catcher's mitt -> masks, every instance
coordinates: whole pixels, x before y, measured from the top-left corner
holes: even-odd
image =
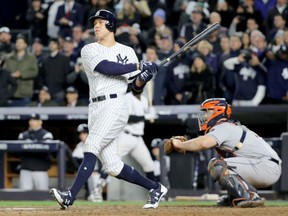
[[[164,144],[164,150],[166,154],[170,154],[172,151],[176,151],[180,153],[185,153],[185,150],[180,149],[175,147],[172,142],[175,139],[177,139],[183,142],[187,141],[187,137],[185,136],[176,136],[174,137],[173,137],[167,140]]]

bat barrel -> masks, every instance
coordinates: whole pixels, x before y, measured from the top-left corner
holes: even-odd
[[[192,46],[196,44],[207,37],[208,35],[217,30],[220,28],[220,24],[219,23],[215,23],[205,29],[194,37],[180,48],[177,52],[175,52],[171,55],[159,63],[158,66],[161,67],[167,63],[175,57],[185,51],[186,51],[186,48]]]

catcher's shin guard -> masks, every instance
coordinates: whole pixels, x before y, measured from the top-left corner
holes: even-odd
[[[260,198],[257,193],[255,188],[251,185],[248,183],[237,174],[228,174],[230,175],[223,176],[223,177],[219,179],[219,183],[223,188],[227,190],[229,195],[234,198],[232,201],[232,205],[236,207],[238,203],[242,201],[249,201],[253,199],[255,197],[259,197],[260,200]]]

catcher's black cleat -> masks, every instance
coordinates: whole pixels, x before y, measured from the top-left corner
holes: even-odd
[[[148,202],[142,207],[145,209],[154,208],[154,209],[158,207],[159,203],[164,195],[167,193],[167,188],[161,184],[159,182],[159,188],[157,189],[152,189],[149,191],[148,198]]]
[[[73,204],[74,200],[72,197],[71,193],[68,189],[68,191],[64,191],[62,192],[54,188],[52,188],[49,193],[52,195],[61,207],[62,210],[67,210],[69,206],[71,206]]]
[[[259,207],[263,207],[264,205],[264,201],[260,198],[258,194],[253,192],[253,197],[251,199],[247,200],[240,201],[237,205],[238,206],[242,208],[248,208]]]
[[[233,206],[232,199],[229,195],[223,195],[217,200],[216,205],[218,207],[231,207]]]

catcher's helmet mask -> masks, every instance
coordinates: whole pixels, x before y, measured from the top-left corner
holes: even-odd
[[[232,112],[231,105],[230,105],[227,103],[225,98],[212,98],[205,100],[201,105],[201,111],[213,110],[213,114],[212,114],[207,118],[209,119],[205,118],[204,117],[203,113],[199,115],[198,116],[198,121],[201,128],[201,130],[205,130],[206,132],[217,123],[219,119],[224,118],[230,119],[231,114]]]
[[[116,19],[115,15],[111,12],[110,11],[101,9],[102,10],[98,10],[95,15],[90,17],[89,19],[90,23],[94,26],[94,21],[98,18],[102,19],[107,20],[106,24],[106,28],[110,31],[115,33],[116,31]]]

